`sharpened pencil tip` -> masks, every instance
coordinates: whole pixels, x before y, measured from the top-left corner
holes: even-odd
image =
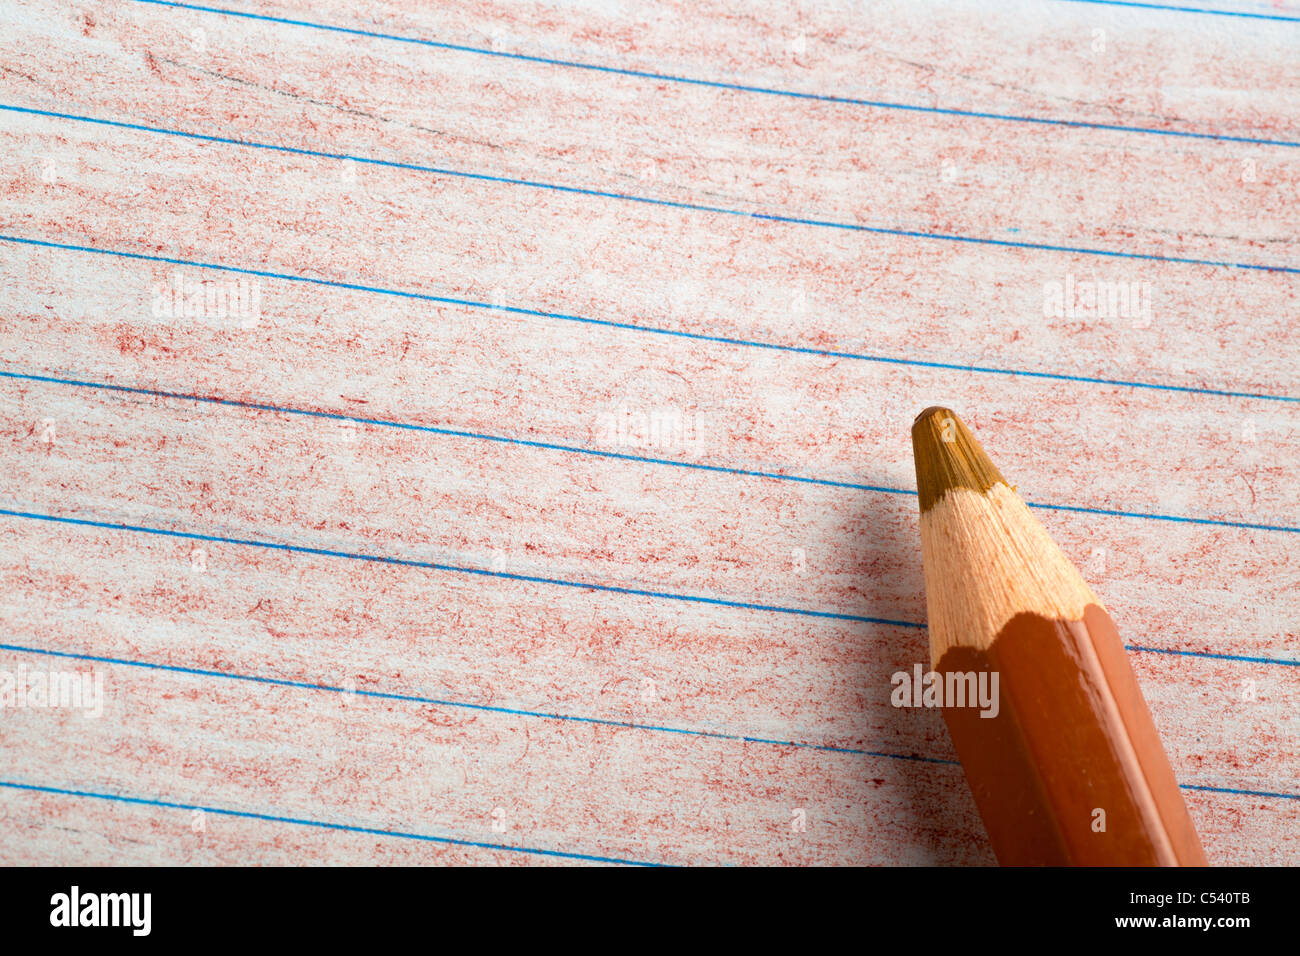
[[[913,451],[921,513],[927,512],[947,491],[957,488],[965,488],[983,493],[997,483],[1008,484],[977,440],[955,412],[943,406],[930,406],[918,415],[912,427]]]
[[[944,415],[956,417],[954,412],[950,409],[944,406],[935,405],[927,407],[918,414],[914,420],[914,426],[925,418],[936,415]]]

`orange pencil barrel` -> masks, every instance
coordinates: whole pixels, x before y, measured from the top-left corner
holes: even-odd
[[[995,711],[945,702],[944,716],[999,862],[1005,865],[1206,865],[1206,858],[1117,631],[1107,612],[955,413],[942,407],[924,410],[913,425],[933,669],[947,680],[974,674],[996,675],[999,700]]]

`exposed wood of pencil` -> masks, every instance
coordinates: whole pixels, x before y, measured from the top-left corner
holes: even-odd
[[[1005,865],[1205,865],[1205,856],[1115,626],[1095,595],[952,410],[931,407],[916,418],[913,434],[933,670],[943,675],[986,672],[998,675],[998,711],[945,701],[944,716],[998,859]]]

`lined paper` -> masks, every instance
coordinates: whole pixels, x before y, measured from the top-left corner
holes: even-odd
[[[909,427],[919,409],[940,402],[958,409],[1114,615],[1212,863],[1291,864],[1300,859],[1300,617],[1296,191],[1300,178],[1300,6],[1216,0],[1216,9],[1060,0],[989,3],[471,3],[427,9],[395,3],[37,3],[0,4],[0,122],[6,186],[0,193],[0,625],[0,673],[91,676],[103,708],[32,704],[0,708],[0,861],[11,863],[990,864],[994,860],[939,714],[890,706],[891,674],[929,661]]]

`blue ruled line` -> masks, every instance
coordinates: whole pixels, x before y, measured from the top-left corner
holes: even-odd
[[[189,804],[157,799],[70,789],[0,780],[0,787],[17,790],[110,801],[122,803],[188,811],[198,810],[216,815],[311,827],[370,835],[429,842],[470,848],[517,853],[599,863],[608,863],[638,866],[661,866],[666,865],[643,861],[570,852],[483,842],[447,837],[334,823],[323,821],[250,811],[242,811],[199,804]]]
[[[697,603],[738,609],[789,614],[925,630],[925,623],[743,602],[666,592],[660,592],[502,572],[470,567],[437,564],[429,562],[263,541],[202,534],[4,509],[0,509],[0,516],[4,516],[112,530],[129,531],[185,539],[258,547],[288,552],[333,557],[487,577],[569,587],[603,592]],[[1289,665],[1300,663],[1285,659],[1259,658],[1191,651],[1165,651],[1186,656]],[[1157,649],[1126,645],[1127,650],[1143,652]],[[779,741],[756,741],[761,742],[783,743]]]
[[[1300,397],[1171,385],[1057,373],[926,361],[788,345],[677,330],[490,303],[332,280],[125,251],[62,243],[0,234],[0,241],[35,247],[88,253],[132,260],[163,263],[389,296],[400,298],[541,318],[712,343],[828,358],[838,358],[901,366],[1026,377],[1182,393],[1300,403]]]
[[[1187,7],[1174,5],[1139,2],[1132,0],[1061,0],[1061,2],[1071,2],[1172,12],[1288,22],[1300,22],[1300,16],[1295,16],[1204,8]]]
[[[339,693],[349,693],[367,697],[565,721],[612,726],[628,729],[669,733],[739,742],[764,744],[960,767],[960,761],[912,754],[907,755],[738,735],[531,711],[466,703],[384,692],[357,690],[327,685],[247,675],[29,647],[21,645],[0,644],[0,650],[34,654],[60,658],[98,662],[204,677],[211,677],[293,688]],[[1300,794],[1295,794],[1193,785],[1179,785],[1184,789],[1299,800]]]
[[[1177,523],[1217,526],[1288,533],[1300,533],[1300,526],[1294,526],[1228,521],[1224,520],[1129,511],[1124,511],[1092,507],[1050,504],[1032,501],[1025,501],[1029,507],[1048,510],[1165,521]]]
[[[198,134],[109,120],[0,104],[0,111],[39,115],[147,132],[313,157],[354,161],[360,163],[578,194],[695,211],[729,215],[759,221],[808,226],[915,239],[943,241],[1024,250],[1056,252],[1177,264],[1185,264],[1259,271],[1300,274],[1300,267],[1214,260],[980,237],[916,230],[908,230],[818,219],[796,217],[674,201],[518,179],[410,164],[339,153],[332,153]]]
[[[679,601],[735,609],[760,611],[818,618],[910,628],[923,628],[919,623],[836,612],[769,605],[702,596],[633,588],[514,573],[480,568],[362,553],[318,548],[259,540],[229,537],[5,509],[0,509],[0,515],[4,516],[113,530],[136,532],[183,539],[256,547],[280,551],[341,558],[491,578],[557,586],[630,596]]]
[[[749,736],[741,734],[657,725],[481,704],[390,692],[372,691],[284,679],[194,668],[127,659],[51,650],[21,645],[0,643],[0,650],[132,667],[204,677],[210,677],[307,690],[355,694],[359,696],[522,717],[605,726],[632,730],[656,732],[711,739],[849,754],[887,759],[955,765],[958,761],[915,754],[901,754],[825,744]]]
[[[1218,787],[1199,785],[1180,785],[1181,789],[1208,792],[1295,800],[1300,799],[1300,794],[1251,790],[1223,787]]]
[[[1300,660],[1281,658],[1236,655],[1219,653],[1162,648],[1134,645],[1126,645],[1127,650],[1139,652],[1226,660],[1230,661],[1289,666],[1300,666]]]
[[[638,78],[708,88],[880,109],[1031,124],[1157,135],[1186,138],[1290,147],[1300,146],[1300,142],[1192,131],[1177,130],[927,106],[807,92],[705,79],[496,50],[468,45],[436,41],[376,31],[240,11],[232,9],[163,0],[135,0],[141,3],[216,14],[256,21],[309,28],[348,35],[399,42],[436,49],[480,55],[516,61],[590,71],[610,75]]]
[[[0,370],[0,378],[82,387],[118,393],[196,402],[229,407],[414,431],[447,436],[647,464],[675,467],[745,477],[751,477],[915,497],[916,490],[764,471],[607,451],[583,447],[344,414],[223,398]],[[1300,533],[1300,527],[1258,524],[1227,520],[1145,513],[1080,506],[1046,504],[1029,501],[1028,506],[1042,509],[1245,529]]]

